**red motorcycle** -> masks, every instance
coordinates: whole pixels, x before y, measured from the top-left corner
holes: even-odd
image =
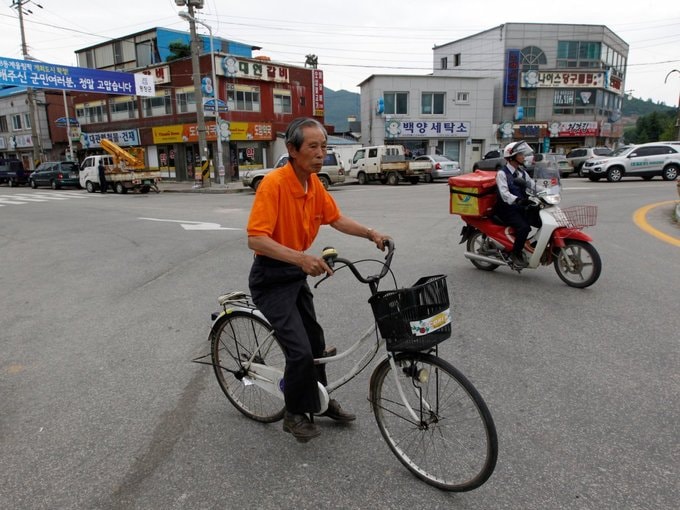
[[[538,208],[542,226],[533,229],[523,251],[529,265],[524,269],[535,269],[542,265],[553,265],[559,277],[570,287],[585,288],[596,282],[600,275],[602,266],[600,256],[592,244],[592,238],[583,232],[582,228],[596,224],[597,206],[583,205],[561,209],[558,205],[561,199],[560,194],[561,189],[559,170],[553,167],[535,168],[534,178],[539,186],[535,189],[526,188],[530,207]],[[451,198],[450,213],[460,215],[465,224],[461,232],[461,243],[466,242],[467,249],[465,256],[480,270],[493,271],[503,264],[521,273],[522,268],[513,265],[510,255],[514,240],[514,230],[492,214],[497,194],[495,182],[496,172],[476,171],[470,174],[449,178]]]

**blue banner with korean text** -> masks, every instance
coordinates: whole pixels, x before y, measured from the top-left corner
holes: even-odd
[[[150,75],[126,73],[58,65],[34,61],[13,59],[0,57],[0,85],[10,85],[44,89],[51,89],[124,95],[155,96],[155,87],[153,79]]]

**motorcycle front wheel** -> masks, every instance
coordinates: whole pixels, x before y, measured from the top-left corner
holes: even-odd
[[[567,239],[565,242],[565,246],[555,251],[554,267],[561,280],[571,287],[580,288],[585,288],[591,285],[597,281],[601,273],[601,269],[602,265],[600,257],[597,251],[590,243],[582,241]]]
[[[467,251],[476,254],[486,256],[493,256],[497,251],[496,247],[491,243],[486,235],[476,229],[469,237],[467,241]],[[472,264],[477,268],[486,271],[492,271],[498,268],[500,264],[495,264],[487,262],[471,259]]]

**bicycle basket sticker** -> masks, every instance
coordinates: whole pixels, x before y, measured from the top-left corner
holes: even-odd
[[[445,311],[439,313],[432,317],[417,321],[410,321],[411,333],[415,336],[422,336],[433,332],[451,323],[451,316],[450,309],[446,309]]]

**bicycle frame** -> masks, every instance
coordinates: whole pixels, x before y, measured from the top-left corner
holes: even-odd
[[[264,356],[275,340],[273,329],[260,345],[243,364],[247,371],[248,375],[244,384],[254,384],[271,394],[283,400],[283,371],[270,366],[254,362],[257,355]],[[367,349],[362,357],[342,376],[324,386],[318,383],[321,406],[319,413],[323,413],[327,408],[329,400],[329,394],[352,379],[365,369],[384,344],[385,340],[379,334],[373,346]],[[342,360],[352,355],[370,340],[372,340],[377,325],[373,324],[363,333],[357,341],[345,350],[335,355],[315,359],[314,364],[327,364]],[[409,404],[397,375],[397,370],[393,355],[388,352],[387,357],[391,365],[399,393],[405,407],[416,422],[420,421],[419,417]],[[235,311],[239,311],[252,314],[268,323],[261,311],[254,307],[238,306],[226,307],[230,303],[225,303],[225,307],[215,320],[215,324],[223,317]],[[420,399],[423,404],[429,411],[430,407],[426,401]]]

